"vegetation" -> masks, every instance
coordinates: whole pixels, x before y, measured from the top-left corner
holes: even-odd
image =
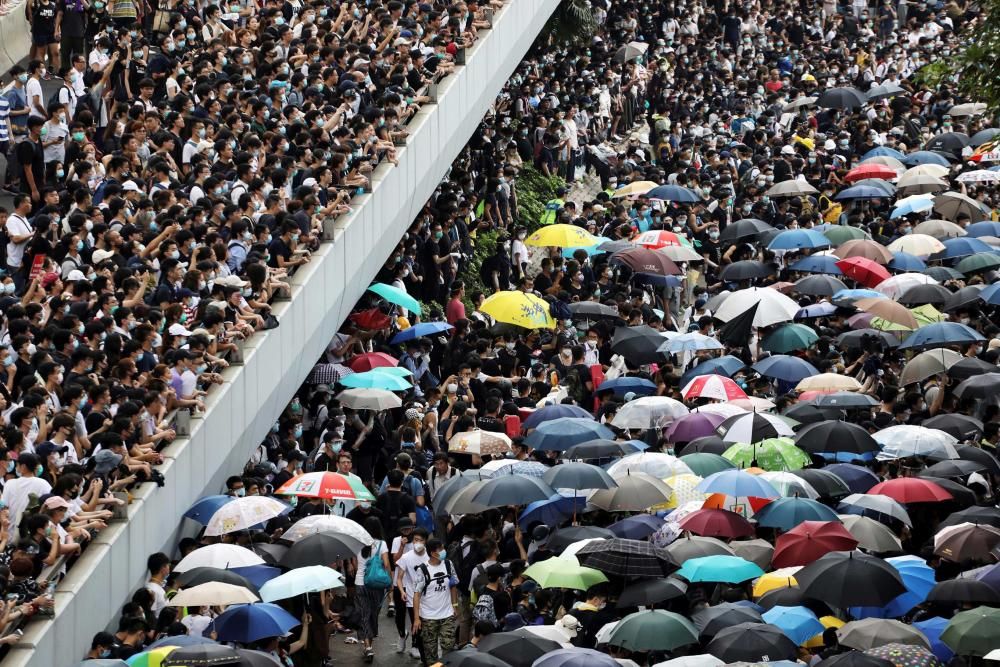
[[[985,0],[980,4],[981,10],[978,22],[966,29],[965,44],[948,65],[943,61],[936,62],[923,69],[934,68],[931,73],[938,74],[938,70],[952,74],[957,81],[957,86],[960,93],[971,100],[985,103],[993,110],[1000,109],[1000,0]],[[936,83],[943,81],[944,76],[940,75]],[[927,81],[928,85],[933,85],[933,81]]]
[[[590,0],[563,0],[550,19],[543,34],[553,43],[572,45],[585,45],[589,43],[596,30],[597,26]]]

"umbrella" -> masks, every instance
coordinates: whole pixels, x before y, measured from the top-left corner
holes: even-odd
[[[610,525],[609,528],[616,536],[628,539],[646,539],[658,530],[664,526],[664,520],[660,517],[648,514],[641,514],[627,517]]]
[[[839,291],[848,288],[843,282],[834,276],[823,274],[813,274],[800,279],[795,282],[793,290],[800,294],[815,296],[830,296]]]
[[[569,460],[580,459],[588,460],[617,457],[636,452],[635,446],[624,442],[618,442],[606,439],[597,439],[575,445],[562,452],[562,458]]]
[[[888,271],[874,260],[864,257],[852,256],[841,260],[836,263],[844,275],[868,287],[873,287],[890,277]]]
[[[949,290],[939,285],[933,284],[927,284],[925,285],[917,285],[910,288],[898,298],[899,302],[910,307],[928,304],[938,306],[943,306],[952,293]]]
[[[966,237],[968,238],[950,238],[944,241],[944,250],[929,257],[930,260],[958,259],[977,254],[989,254],[994,248],[979,238]]]
[[[342,364],[330,363],[319,363],[314,366],[306,380],[306,384],[321,385],[332,385],[337,383],[344,377],[353,373],[352,369]]]
[[[807,565],[796,574],[796,579],[804,594],[838,607],[866,605],[875,606],[884,605],[906,590],[899,573],[882,559],[857,552],[832,552]]]
[[[462,502],[452,505],[450,509],[452,513],[467,513],[471,510],[478,511],[475,506],[488,507],[500,507],[508,505],[523,505],[536,501],[545,500],[551,497],[555,492],[550,486],[537,477],[520,474],[512,472],[499,474],[478,484],[469,497],[463,500],[470,506],[463,506]]]
[[[967,603],[980,604],[1000,604],[1000,593],[985,582],[968,578],[960,578],[938,582],[927,595],[927,601],[959,605]]]
[[[906,166],[935,165],[941,166],[946,168],[950,166],[949,159],[945,156],[938,152],[923,150],[919,150],[905,155],[901,160]]]
[[[688,586],[686,582],[673,576],[667,578],[642,580],[626,587],[619,596],[616,605],[619,609],[640,606],[649,607],[658,603],[685,596]]]
[[[997,629],[1000,625],[1000,608],[985,606],[982,606],[955,614],[941,635],[941,640],[959,656],[983,656],[994,649],[997,644]]]
[[[821,274],[826,274],[838,276],[843,274],[836,263],[840,259],[835,256],[831,255],[809,255],[798,260],[787,268],[792,271]]]
[[[685,464],[697,475],[704,477],[723,470],[731,469],[735,467],[733,463],[720,455],[714,454],[707,452],[693,452],[679,457],[681,461]],[[698,414],[708,415],[712,413],[693,413]]]
[[[898,95],[905,95],[907,91],[897,84],[891,82],[887,82],[882,84],[872,86],[865,94],[866,101],[872,101],[892,97]]]
[[[406,309],[419,315],[421,312],[421,304],[404,290],[384,283],[374,283],[367,289],[380,296],[388,302],[401,306]]]
[[[871,488],[867,493],[887,496],[903,504],[926,502],[938,502],[951,499],[952,495],[936,484],[925,479],[910,477],[908,478],[898,478],[879,483]]]
[[[936,456],[949,459],[958,458],[958,454],[954,447],[955,439],[945,432],[916,425],[898,425],[884,428],[872,436],[882,446],[883,452],[878,456],[883,459],[902,458],[917,456]]]
[[[643,378],[628,376],[622,376],[617,378],[606,380],[597,387],[597,392],[607,391],[611,391],[617,396],[623,396],[627,393],[632,393],[638,396],[649,395],[655,393],[657,386],[651,381]],[[550,404],[548,407],[577,407],[564,404],[554,405]],[[527,428],[527,420],[523,425]]]
[[[981,301],[981,293],[983,290],[983,285],[971,285],[962,288],[953,293],[942,309],[948,312],[969,307]]]
[[[542,588],[561,588],[585,591],[594,586],[608,581],[607,577],[601,572],[593,568],[581,566],[576,559],[569,557],[565,558],[555,557],[532,564],[524,572],[524,576],[531,578]]]
[[[782,413],[786,418],[793,419],[800,424],[805,425],[816,423],[843,416],[843,410],[838,407],[824,406],[818,406],[812,403],[806,402],[800,402],[791,406]]]
[[[402,405],[400,397],[390,391],[375,389],[347,389],[335,397],[344,406],[356,410],[373,410],[378,411],[396,408]]]
[[[249,579],[233,570],[215,567],[194,567],[182,572],[177,579],[178,584],[186,588],[193,588],[208,583],[220,583],[245,588],[257,597],[258,589]]]
[[[897,178],[898,175],[895,170],[887,166],[876,163],[864,163],[846,173],[845,179],[850,182],[871,178],[892,180]]]
[[[721,455],[730,460],[739,468],[748,468],[757,466],[769,471],[786,471],[800,469],[809,464],[811,460],[808,454],[796,447],[790,438],[770,438],[759,441],[755,441],[751,445],[739,441]]]
[[[940,640],[940,636],[948,624],[948,619],[937,616],[913,623],[914,627],[918,629],[928,640],[930,644],[931,650],[937,658],[946,663],[954,657],[954,652],[945,644]]]
[[[697,535],[729,539],[752,536],[754,532],[753,527],[747,519],[737,513],[722,509],[700,509],[682,518],[679,523],[683,529]]]
[[[343,576],[337,571],[322,565],[316,565],[297,568],[289,571],[267,582],[261,589],[261,597],[266,602],[273,602],[297,596],[302,594],[315,593],[345,586]]]
[[[441,659],[440,664],[449,667],[510,667],[510,664],[489,654],[481,652],[475,648],[465,648],[460,650],[450,652],[444,655]]]
[[[633,651],[671,651],[682,646],[698,643],[698,632],[689,620],[678,614],[662,610],[647,610],[630,614],[621,620],[614,628],[608,642],[611,646],[617,646]]]
[[[567,224],[553,224],[541,227],[525,239],[525,245],[543,247],[548,246],[577,248],[595,246],[600,242],[596,237],[590,234],[584,229],[575,225]]]
[[[823,108],[847,109],[851,110],[861,108],[867,100],[866,95],[856,88],[852,87],[834,87],[826,90],[821,93],[817,101],[817,105]]]
[[[952,350],[944,349],[932,349],[917,355],[905,365],[900,375],[900,386],[922,381],[928,378],[945,372],[962,358],[960,354]]]
[[[162,647],[171,646],[176,648],[197,646],[202,645],[216,645],[215,641],[203,636],[185,635],[168,635],[157,640],[145,646],[144,650],[148,650]]]
[[[943,667],[943,663],[929,650],[923,646],[892,643],[870,649],[864,652],[870,656],[886,660],[890,662],[897,667]]]
[[[522,422],[522,427],[527,430],[536,428],[543,423],[551,420],[566,417],[570,417],[585,418],[593,420],[592,414],[580,407],[570,404],[548,404],[536,410]]]
[[[379,389],[391,391],[405,391],[411,389],[413,385],[407,380],[394,373],[382,372],[387,369],[395,372],[396,368],[386,369],[379,369],[365,372],[352,374],[340,380],[343,387],[356,388]]]
[[[650,199],[656,199],[680,203],[696,203],[702,201],[701,196],[691,189],[686,187],[668,184],[659,186],[646,193],[646,197]]]
[[[661,480],[644,473],[625,472],[625,474],[612,477],[618,484],[617,488],[596,491],[590,498],[591,504],[608,511],[644,511],[649,508],[669,501],[672,494],[671,488]]]
[[[547,451],[562,451],[574,445],[597,439],[608,439],[614,437],[614,433],[607,427],[598,423],[591,418],[573,417],[565,417],[546,421],[540,425],[525,438],[524,442],[535,449]]]
[[[723,602],[714,606],[698,610],[691,614],[691,618],[696,627],[700,629],[700,635],[703,640],[708,641],[726,627],[747,622],[759,623],[763,622],[760,612],[755,608],[727,602]]]
[[[623,197],[643,195],[659,185],[651,181],[635,181],[617,189],[612,193],[612,198],[619,198]]]
[[[334,536],[330,534],[318,533],[301,539],[292,546],[281,560],[281,566],[288,568],[297,568],[316,565],[330,565],[338,561],[352,559],[363,548],[361,544],[351,538],[341,535]]]
[[[718,555],[735,555],[732,549],[723,542],[715,538],[686,535],[685,537],[676,540],[664,549],[673,564],[680,566],[689,559]]]
[[[182,573],[197,567],[202,567],[222,569],[264,564],[264,560],[248,549],[233,544],[217,543],[195,549],[173,567],[173,571]]]
[[[267,603],[232,606],[214,619],[211,625],[221,641],[231,641],[248,643],[271,637],[282,636],[294,627],[301,625],[301,622],[278,605]]]
[[[176,649],[161,663],[163,667],[200,667],[216,665],[222,665],[239,664],[241,656],[237,650],[220,644],[198,644],[200,645],[187,646]]]
[[[768,245],[768,249],[772,251],[790,251],[808,249],[828,248],[832,242],[820,232],[809,229],[784,230],[775,235]]]
[[[780,529],[787,532],[805,521],[838,521],[836,513],[828,507],[815,500],[796,496],[791,497],[783,497],[773,500],[756,512],[755,518],[760,526]]]
[[[619,667],[619,663],[607,654],[588,648],[573,647],[558,650],[545,655],[534,662],[532,667]]]
[[[374,501],[375,497],[367,490],[357,477],[350,477],[333,472],[321,472],[317,471],[296,476],[281,486],[275,493],[281,495],[312,498],[358,500]]]
[[[662,427],[690,411],[680,402],[668,397],[658,396],[649,396],[635,399],[626,403],[619,409],[611,423],[615,428],[628,429],[642,430]]]
[[[1000,385],[1000,372],[989,372],[962,381],[954,390],[954,394],[958,397],[963,399],[968,398],[986,398],[994,395]]]
[[[661,344],[657,351],[666,354],[674,354],[684,352],[692,352],[702,350],[719,350],[724,347],[719,341],[712,337],[696,332],[691,332],[675,336]]]
[[[557,525],[579,513],[585,511],[587,502],[584,496],[568,497],[556,493],[548,499],[534,502],[527,505],[519,517],[519,521],[522,526],[529,526],[534,523],[542,523],[548,525]]]
[[[666,276],[679,275],[681,271],[677,264],[665,254],[645,247],[633,247],[613,253],[609,262],[615,264],[622,264],[628,267],[634,272],[659,276]]]
[[[590,489],[609,489],[618,485],[607,472],[596,466],[584,463],[568,463],[549,468],[542,479],[553,488],[581,490]]]
[[[792,471],[790,474],[800,478],[810,486],[818,493],[820,497],[829,498],[839,498],[850,494],[851,490],[843,480],[831,472],[824,470],[812,468],[807,468],[800,470]]]
[[[195,502],[183,515],[185,517],[206,525],[214,514],[223,506],[235,500],[235,497],[228,495],[214,495],[204,497]]]
[[[889,660],[869,655],[863,652],[855,650],[837,654],[816,663],[817,667],[896,667],[896,664]]]
[[[911,527],[912,522],[905,508],[893,499],[887,496],[854,493],[843,499],[838,506],[838,511],[867,516],[874,514],[874,518],[880,520],[885,517],[897,520]]]
[[[837,201],[842,201],[872,199],[888,198],[892,196],[881,183],[879,186],[863,184],[858,184],[840,191],[834,198]]]
[[[561,553],[570,545],[582,541],[611,539],[615,537],[615,534],[606,528],[594,526],[568,526],[554,531],[549,537],[547,541],[547,545],[550,550],[556,553]]]
[[[754,238],[763,233],[774,231],[774,227],[762,220],[751,218],[736,221],[726,226],[720,234],[720,240],[724,243],[731,243],[743,239]]]
[[[805,378],[818,374],[818,370],[808,362],[798,357],[783,355],[772,355],[757,362],[752,368],[763,376],[777,379],[787,382],[797,382]]]
[[[733,469],[715,473],[704,479],[698,486],[698,490],[707,493],[720,493],[734,497],[777,498],[781,495],[772,485],[765,480],[741,470]]]
[[[752,443],[771,438],[786,436],[790,437],[795,434],[787,422],[778,417],[763,413],[748,413],[728,418],[715,430],[725,442],[733,442]]]
[[[560,643],[534,635],[525,628],[509,632],[498,632],[482,637],[477,646],[480,653],[488,654],[503,661],[513,667],[530,667],[537,660],[545,655],[563,648]]]
[[[392,344],[398,344],[421,337],[430,336],[453,329],[452,325],[445,322],[421,322],[402,330],[393,337],[390,342]]]
[[[634,327],[617,327],[612,338],[612,351],[623,356],[629,362],[634,365],[648,364],[661,360],[659,348],[664,343],[664,339],[660,332],[647,326],[643,325]]]
[[[1000,544],[1000,529],[989,525],[982,525],[971,523],[961,523],[940,529],[934,537],[934,553],[948,560],[959,562],[967,560],[982,560],[988,558],[991,550]]]
[[[988,525],[996,528],[1000,528],[1000,509],[993,507],[971,507],[954,512],[938,525],[939,530],[951,526],[963,523],[982,524]]]
[[[878,553],[897,552],[902,551],[902,546],[898,537],[885,525],[865,516],[849,514],[838,515],[838,517],[848,531],[858,542],[859,547],[868,551]]]
[[[963,258],[955,268],[959,271],[966,275],[970,275],[987,271],[991,271],[1000,267],[1000,255],[995,252],[984,252]],[[996,175],[1000,178],[1000,173]]]
[[[816,635],[823,633],[825,627],[817,617],[815,613],[805,607],[799,606],[779,606],[773,607],[762,615],[764,621],[780,628],[795,644],[800,645]]]
[[[876,617],[899,617],[909,613],[915,606],[924,602],[928,593],[935,584],[935,571],[921,558],[911,555],[906,555],[888,558],[885,561],[898,572],[906,590],[883,607],[866,607],[852,608],[850,611],[855,618]]]
[[[697,438],[714,434],[715,428],[725,420],[724,416],[709,412],[695,412],[682,416],[672,422],[667,428],[664,435],[668,442],[689,442]]]
[[[701,582],[721,582],[734,584],[744,582],[763,575],[763,571],[757,564],[734,555],[711,555],[687,559],[676,574],[692,583]]]
[[[897,251],[893,253],[893,260],[886,265],[890,270],[907,272],[910,271],[924,271],[927,266],[924,260],[914,255],[907,253]]]
[[[979,202],[965,195],[955,192],[946,192],[936,198],[934,209],[939,215],[949,220],[956,220],[959,215],[963,214],[969,216],[971,222],[977,222],[988,218],[989,211]],[[966,234],[963,229],[960,235]]]
[[[720,375],[711,374],[694,377],[681,391],[681,395],[688,401],[699,398],[726,401],[743,398],[747,398],[747,394],[732,379]]]
[[[762,478],[766,480],[770,483],[781,493],[783,497],[791,497],[796,495],[813,499],[818,499],[820,494],[809,482],[793,473],[802,471],[766,471],[757,474]]]
[[[688,474],[692,472],[688,466],[674,456],[660,452],[640,452],[642,453],[631,454],[617,461],[607,469],[610,474],[616,478],[629,473],[644,473],[656,478],[662,479],[677,474]]]
[[[740,359],[731,355],[724,355],[724,356],[708,359],[699,363],[695,366],[687,371],[681,378],[680,385],[685,385],[695,376],[707,374],[714,374],[723,375],[730,377],[747,365]]]
[[[729,545],[733,552],[744,559],[755,563],[763,569],[769,567],[774,548],[772,544],[762,539],[754,539],[750,540],[739,540],[730,542]]]
[[[764,338],[761,344],[762,348],[772,353],[782,354],[798,350],[806,349],[813,345],[819,338],[818,334],[811,328],[802,324],[794,323],[788,323],[780,326]],[[812,278],[818,279],[829,278],[825,276],[812,276]]]
[[[875,407],[878,403],[873,397],[867,394],[855,393],[852,391],[835,391],[832,393],[826,393],[810,400],[818,407],[836,408],[840,409],[863,408]],[[816,390],[814,386],[812,390]]]
[[[187,588],[179,592],[167,602],[168,606],[190,607],[211,606],[222,606],[257,602],[259,599],[257,595],[244,586],[214,581],[209,581],[204,583]]]
[[[742,623],[720,630],[707,646],[709,653],[728,662],[744,661],[753,662],[783,660],[794,660],[797,654],[797,645],[784,634],[780,628],[774,625],[759,623]]]
[[[760,278],[764,278],[775,272],[774,267],[755,260],[744,260],[731,263],[723,268],[720,274],[721,279],[728,282],[735,282]]]
[[[849,622],[837,630],[837,634],[839,643],[848,647],[862,650],[875,648],[889,644],[899,644],[919,646],[929,648],[929,643],[920,631],[911,625],[892,619],[868,618]]]
[[[502,456],[511,451],[512,440],[504,433],[475,429],[456,434],[449,440],[448,451],[452,453],[465,454],[474,454],[482,456]]]
[[[787,197],[817,194],[820,192],[804,180],[796,179],[791,179],[776,183],[769,188],[764,194],[770,197]]]
[[[645,541],[617,538],[587,543],[575,554],[581,565],[599,570],[605,574],[632,578],[647,577],[657,578],[665,576],[669,568],[669,554]]]
[[[879,451],[879,445],[871,436],[865,428],[853,423],[836,420],[831,420],[808,425],[800,430],[795,439],[796,445],[804,451],[817,454],[842,452],[852,454],[862,455]]]
[[[206,526],[205,535],[214,536],[245,530],[279,516],[291,510],[289,506],[273,498],[266,496],[252,496],[238,498],[233,501],[222,506],[213,514]]]
[[[960,459],[976,461],[982,463],[995,475],[1000,476],[1000,464],[994,455],[976,446],[960,445],[955,445],[955,451]]]
[[[481,311],[493,317],[496,321],[526,328],[555,328],[555,322],[550,313],[548,303],[539,297],[519,291],[501,291],[495,293],[486,299],[480,307]]]
[[[752,287],[734,292],[729,296],[714,315],[718,319],[724,322],[728,322],[755,305],[757,309],[753,320],[753,326],[762,327],[792,320],[799,308],[798,304],[788,297],[773,289]]]
[[[394,367],[398,367],[398,360],[388,354],[380,352],[373,352],[359,355],[352,358],[349,364],[353,372],[365,372],[373,370],[377,368]]]
[[[793,528],[779,536],[776,542],[772,562],[775,567],[786,567],[811,563],[831,551],[849,551],[858,546],[858,540],[838,521],[803,521]]]

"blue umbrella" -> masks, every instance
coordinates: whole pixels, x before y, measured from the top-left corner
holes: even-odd
[[[897,618],[906,614],[916,606],[924,602],[928,594],[936,582],[935,572],[923,559],[913,555],[886,558],[885,562],[890,565],[898,572],[906,590],[883,607],[854,607],[850,608],[851,615],[858,619],[871,617],[876,618]]]
[[[611,239],[601,236],[597,236],[598,241],[595,245],[589,246],[566,247],[562,249],[563,257],[568,259],[573,257],[574,253],[578,250],[582,250],[590,256],[606,253],[608,250],[600,248],[601,245],[607,242],[611,241]]]
[[[859,288],[860,289],[852,289],[840,290],[832,295],[830,301],[837,305],[852,305],[856,301],[865,298],[885,298],[885,295],[875,290]]]
[[[841,479],[849,488],[854,493],[867,493],[867,491],[881,481],[870,469],[861,466],[845,463],[838,463],[825,466],[823,469],[832,473]]]
[[[830,241],[826,236],[819,232],[809,229],[796,229],[794,230],[786,230],[781,232],[775,236],[768,246],[768,250],[791,250],[825,248],[830,246]]]
[[[993,305],[1000,305],[1000,283],[995,283],[981,290],[979,294],[979,298],[988,304]]]
[[[668,184],[659,186],[646,193],[646,197],[650,199],[657,199],[674,202],[683,203],[696,203],[702,201],[701,196],[691,189],[681,186]]]
[[[909,167],[927,164],[933,164],[948,167],[950,166],[949,160],[939,153],[931,151],[917,151],[905,155],[899,160]]]
[[[656,391],[656,384],[647,379],[629,376],[624,376],[604,381],[598,386],[597,391],[605,391],[609,390],[613,391],[616,396],[623,396],[627,393],[631,392],[639,396],[650,395]]]
[[[978,238],[970,237],[959,237],[946,239],[942,242],[945,247],[944,250],[930,256],[928,260],[956,259],[973,255],[979,253],[986,253],[994,251],[992,247]]]
[[[832,315],[837,311],[837,305],[824,301],[819,303],[811,304],[799,309],[793,318],[797,320],[825,317]]]
[[[536,501],[528,505],[519,517],[519,525],[528,526],[536,522],[542,523],[549,526],[556,526],[577,513],[583,512],[587,504],[585,496],[571,497],[555,494],[546,500]]]
[[[890,197],[885,190],[868,185],[856,185],[843,190],[834,197],[835,200],[840,201],[859,199],[884,199]]]
[[[919,272],[926,269],[926,264],[923,260],[916,256],[902,251],[892,252],[894,258],[888,263],[887,268],[897,271],[910,272]]]
[[[374,283],[368,287],[368,290],[380,296],[385,300],[389,302],[404,308],[419,315],[421,312],[421,306],[418,300],[410,295],[404,290],[388,284],[382,283]]]
[[[929,198],[919,198],[915,199],[911,199],[895,207],[891,213],[890,219],[895,219],[916,213],[922,213],[931,210],[934,205],[933,199]]]
[[[619,663],[609,655],[592,649],[575,647],[571,648],[563,648],[546,653],[533,662],[532,667],[619,667]]]
[[[414,325],[400,332],[393,337],[389,343],[396,344],[422,337],[429,336],[453,329],[453,326],[445,322],[422,322]]]
[[[176,635],[164,637],[146,646],[144,650],[147,651],[165,646],[186,647],[207,644],[216,644],[217,642],[207,637],[192,635]]]
[[[764,358],[751,367],[763,376],[796,383],[807,377],[819,374],[818,370],[810,363],[796,356],[779,354]]]
[[[777,498],[763,507],[754,514],[759,526],[771,528],[777,528],[787,532],[804,521],[839,521],[837,514],[830,508],[814,500],[797,496]]]
[[[621,538],[639,540],[645,540],[664,525],[664,519],[647,514],[640,514],[623,519],[608,526],[608,529],[612,531],[617,536]]]
[[[341,378],[340,383],[343,387],[356,388],[379,389],[391,391],[404,391],[412,388],[413,384],[406,379],[391,372],[385,372],[381,369],[374,369],[366,372],[352,374]]]
[[[687,559],[676,574],[692,583],[699,582],[712,582],[741,583],[761,576],[765,573],[757,564],[734,555],[711,555]]]
[[[708,476],[697,485],[696,490],[707,493],[722,493],[729,496],[740,497],[779,498],[781,494],[766,480],[739,469],[732,469],[718,472]]]
[[[245,605],[237,605],[230,607],[213,621],[211,626],[217,633],[219,641],[230,641],[244,643],[251,643],[262,639],[281,636],[302,623],[281,607],[272,603],[256,603]]]
[[[732,355],[725,355],[723,356],[711,359],[698,364],[683,374],[680,383],[681,387],[685,386],[693,378],[701,375],[714,374],[722,375],[730,377],[747,365],[740,359]]]
[[[228,568],[233,572],[238,574],[248,580],[259,589],[266,583],[282,574],[282,570],[276,567],[265,565],[255,565],[235,568]]]
[[[778,626],[796,645],[800,645],[815,636],[824,632],[825,628],[812,611],[804,606],[775,606],[762,614],[763,620],[768,623]]]
[[[614,434],[609,428],[596,422],[591,418],[560,418],[544,422],[525,438],[524,442],[533,448],[545,451],[562,451],[576,444],[597,439],[614,439]]]
[[[1000,237],[1000,222],[996,222],[987,220],[983,220],[969,225],[965,228],[968,236],[977,238],[983,236]]]
[[[944,664],[948,664],[954,656],[954,652],[939,637],[949,623],[949,620],[941,617],[933,617],[923,621],[913,622],[912,625],[922,632],[931,644],[931,650]]]
[[[788,268],[792,271],[827,274],[832,275],[842,275],[841,269],[836,266],[836,262],[840,261],[840,258],[830,255],[811,255],[802,258],[792,264]]]
[[[547,471],[551,468],[537,461],[519,461],[510,466],[505,466],[514,474],[542,479]]]
[[[983,336],[968,326],[957,322],[940,322],[930,324],[920,328],[908,336],[906,340],[899,346],[899,350],[910,349],[929,348],[957,344],[963,344],[986,340]]]
[[[891,157],[901,161],[904,156],[903,153],[895,149],[883,146],[879,146],[868,151],[862,156],[861,161],[863,162],[874,157]]]
[[[214,514],[223,506],[235,500],[235,497],[227,495],[214,495],[204,497],[195,502],[183,515],[185,517],[206,525]]]
[[[531,415],[526,418],[522,424],[523,428],[528,429],[536,428],[546,421],[562,418],[585,418],[593,420],[593,415],[584,409],[578,406],[569,404],[550,404],[534,411]]]

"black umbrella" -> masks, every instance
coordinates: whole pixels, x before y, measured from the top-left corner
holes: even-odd
[[[965,147],[969,145],[970,138],[967,134],[959,132],[946,132],[932,137],[924,146],[922,150],[947,152],[951,153],[960,154]]]
[[[724,267],[720,274],[721,279],[725,281],[735,282],[766,277],[774,272],[774,268],[756,260],[744,260],[735,262]]]
[[[668,553],[655,547],[650,542],[619,538],[587,543],[575,554],[581,565],[599,570],[607,575],[616,575],[631,578],[651,577],[658,578],[665,576],[671,570]]]
[[[204,583],[213,582],[224,583],[243,587],[259,596],[259,589],[246,578],[228,569],[209,567],[196,567],[177,575],[177,583],[184,588],[190,588]]]
[[[973,441],[982,435],[984,426],[981,421],[970,416],[959,413],[943,413],[925,420],[920,424],[923,426],[944,431],[961,441],[968,440]]]
[[[644,247],[635,247],[613,253],[609,259],[609,263],[625,265],[635,272],[661,276],[677,275],[681,273],[679,267],[666,255]]]
[[[510,664],[499,658],[487,653],[482,652],[475,648],[467,648],[445,654],[441,659],[441,664],[450,667],[510,667]]]
[[[534,661],[547,653],[558,650],[563,647],[557,642],[540,637],[521,628],[510,632],[496,632],[481,639],[478,645],[478,650],[500,659],[514,667],[530,667]]]
[[[549,468],[542,477],[552,488],[582,490],[615,488],[617,484],[605,470],[599,467],[585,463],[571,462]]]
[[[252,543],[249,547],[252,551],[262,557],[268,565],[273,565],[278,564],[290,547],[285,544],[259,543]]]
[[[752,218],[737,221],[726,226],[722,231],[719,238],[723,243],[730,243],[744,239],[756,237],[760,234],[776,230],[773,226],[761,220]]]
[[[828,89],[821,94],[817,100],[817,106],[824,108],[851,109],[857,109],[863,106],[866,102],[866,98],[865,94],[853,87],[842,87]]]
[[[956,452],[958,453],[960,459],[980,462],[984,464],[991,473],[1000,477],[1000,462],[993,454],[975,446],[967,445],[955,445]]]
[[[951,294],[949,290],[937,284],[923,284],[921,285],[916,285],[908,289],[897,299],[899,303],[909,306],[918,306],[926,304],[931,304],[937,306],[941,306],[946,303]]]
[[[869,345],[874,344],[882,348],[894,348],[900,346],[900,340],[888,332],[867,328],[862,329],[852,330],[839,335],[836,340],[839,348],[850,349],[865,350]]]
[[[1000,370],[996,365],[975,357],[963,357],[962,359],[950,367],[947,371],[948,376],[954,379],[961,381],[987,373],[994,372]]]
[[[729,417],[716,428],[716,433],[726,442],[740,442],[755,443],[771,438],[782,437],[786,433],[778,431],[776,425],[762,414],[757,412],[749,414],[740,414]],[[739,440],[733,438],[737,436],[732,432],[736,428],[739,435]],[[768,415],[772,419],[780,423],[778,418]],[[751,424],[744,424],[748,419]]]
[[[953,496],[951,502],[963,507],[967,507],[976,504],[977,500],[976,493],[967,486],[952,479],[923,474],[919,477],[934,483],[948,491]]]
[[[836,607],[867,606],[883,606],[906,590],[897,570],[880,558],[857,552],[831,552],[804,567],[795,574],[799,587],[806,596],[818,599]]]
[[[950,515],[942,522],[937,526],[939,531],[944,528],[962,523],[968,523],[989,525],[1000,529],[1000,509],[993,507],[986,507],[974,506],[955,512]]]
[[[612,539],[616,537],[614,533],[606,528],[594,526],[571,526],[558,529],[551,533],[547,541],[547,545],[548,549],[555,553],[561,553],[569,545],[582,540],[589,539]]]
[[[581,301],[568,305],[569,309],[576,319],[584,319],[619,318],[620,316],[616,308],[607,305],[592,301]]]
[[[691,620],[699,630],[701,638],[712,638],[725,628],[742,623],[763,623],[761,613],[752,608],[731,603],[722,603],[717,605],[705,608],[692,614]]]
[[[804,425],[817,423],[833,419],[837,419],[843,416],[842,411],[837,408],[819,407],[809,403],[800,403],[794,405],[781,414]]]
[[[753,323],[759,302],[757,302],[747,310],[733,318],[722,327],[717,333],[716,338],[723,343],[735,347],[744,347],[748,345],[752,334]]]
[[[835,499],[852,494],[851,490],[843,480],[832,472],[820,469],[809,468],[799,470],[791,471],[792,474],[805,480],[819,493],[821,497]]]
[[[354,558],[364,545],[352,538],[345,535],[335,535],[323,533],[316,533],[296,542],[281,559],[280,564],[284,567],[292,569],[301,567],[317,565],[329,565],[338,561]]]
[[[980,292],[982,291],[982,286],[976,285],[964,287],[952,293],[942,308],[943,311],[948,312],[967,307],[974,304],[981,304]]]
[[[446,509],[450,500],[464,488],[476,482],[490,478],[477,469],[464,471],[454,476],[439,486],[433,494],[432,499],[435,510],[438,515],[447,515],[448,513]]]
[[[721,455],[733,445],[725,442],[717,435],[709,435],[690,441],[680,450],[679,455],[684,455],[701,452]]]
[[[630,585],[624,589],[618,599],[617,608],[625,608],[641,606],[649,607],[661,602],[682,597],[686,595],[688,584],[684,581],[675,577],[667,577],[660,579],[646,579]]]
[[[785,635],[780,628],[774,625],[762,623],[742,623],[724,629],[717,634],[707,646],[709,653],[728,663],[745,661],[750,662],[785,660],[795,660],[797,655],[797,645]]]
[[[965,603],[989,605],[993,606],[1000,602],[1000,594],[988,584],[980,580],[969,578],[959,578],[939,582],[935,584],[928,594],[925,601],[929,602],[950,603],[959,604]]]
[[[793,291],[802,294],[816,296],[831,296],[835,293],[841,290],[847,289],[846,285],[836,277],[824,274],[813,274],[800,279],[794,283]]]
[[[895,663],[885,659],[873,656],[858,650],[853,650],[824,659],[817,663],[815,667],[896,667]]]
[[[236,649],[240,656],[240,667],[282,667],[282,663],[270,654],[255,650],[241,649]]]
[[[870,395],[853,392],[842,391],[822,395],[812,401],[813,404],[819,407],[827,407],[843,409],[854,409],[874,407],[878,405],[878,401]]]
[[[669,558],[675,565],[680,566],[689,559],[715,555],[734,555],[733,550],[720,540],[710,537],[693,536],[689,534],[676,540],[665,548]]]
[[[984,471],[986,467],[982,463],[958,459],[956,460],[948,460],[942,461],[930,466],[919,473],[920,477],[959,478],[965,477],[975,472],[979,472]]]
[[[617,327],[612,338],[612,351],[623,356],[628,362],[634,365],[650,364],[659,360],[663,357],[657,350],[666,340],[659,331],[645,325],[631,327]]]
[[[807,452],[816,454],[844,452],[862,455],[868,453],[878,452],[881,448],[865,428],[850,422],[832,420],[808,425],[796,434],[795,441],[797,446]]]
[[[974,376],[962,381],[953,391],[956,396],[962,399],[969,398],[984,398],[995,395],[1000,389],[1000,372],[990,372],[980,375]]]
[[[572,446],[563,451],[561,457],[565,459],[597,459],[623,456],[635,452],[635,448],[623,442],[604,439],[595,439]]]
[[[922,273],[936,280],[941,283],[951,280],[959,280],[964,278],[964,274],[950,267],[940,266],[932,266],[923,270]]]
[[[170,653],[162,662],[163,667],[179,666],[192,667],[236,665],[241,663],[241,655],[237,650],[221,644],[202,644],[178,648]]]

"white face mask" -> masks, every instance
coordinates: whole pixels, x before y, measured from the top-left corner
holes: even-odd
[[[414,551],[418,554],[423,554],[426,549],[424,542],[414,542],[413,547]]]

